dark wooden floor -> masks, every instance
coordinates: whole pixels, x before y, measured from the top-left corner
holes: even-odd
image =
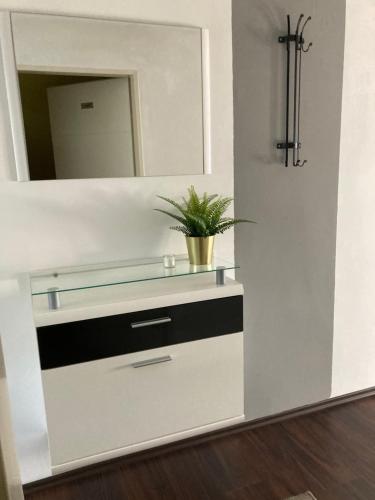
[[[282,422],[230,435],[183,449],[172,451],[134,463],[117,462],[106,470],[91,472],[89,476],[71,480],[54,487],[27,495],[28,500],[196,500],[204,499],[223,500],[278,500],[310,489],[319,500],[375,500],[375,396],[362,400]]]

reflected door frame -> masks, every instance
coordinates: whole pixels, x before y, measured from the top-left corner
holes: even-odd
[[[73,67],[72,68],[53,66],[44,67],[40,66],[19,65],[15,68],[17,72],[46,74],[86,76],[99,76],[104,78],[109,77],[115,78],[128,77],[130,84],[131,117],[132,127],[135,175],[137,177],[142,177],[146,176],[143,159],[141,120],[140,103],[140,95],[137,70],[109,70],[103,71],[98,69]],[[21,123],[24,142],[26,148],[25,131],[23,120],[22,106],[20,103],[21,109]],[[27,155],[26,153],[27,172],[29,178],[29,172]],[[18,92],[19,94],[19,99],[21,99],[20,95],[19,82],[17,77]]]
[[[1,53],[0,68],[4,74],[6,94],[9,108],[9,119],[13,144],[13,150],[15,169],[18,181],[30,181],[25,132],[18,75],[18,71],[49,74],[114,77],[129,77],[130,83],[130,92],[134,153],[135,173],[137,177],[145,177],[143,157],[139,82],[136,70],[125,70],[109,69],[103,70],[94,68],[23,65],[17,65],[14,51],[11,20],[11,12],[0,12],[0,49]]]

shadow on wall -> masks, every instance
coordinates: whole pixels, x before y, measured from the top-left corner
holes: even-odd
[[[333,0],[328,3],[323,0],[236,0],[232,3],[234,84],[235,213],[248,213],[258,224],[252,233],[235,230],[236,259],[240,266],[237,276],[245,285],[245,383],[246,417],[252,419],[284,411],[328,398],[331,391],[336,224],[345,14],[345,1]],[[283,167],[283,152],[276,151],[276,142],[284,137],[286,66],[285,45],[278,43],[278,36],[286,33],[286,15],[291,14],[294,22],[301,12],[313,17],[308,33],[314,43],[314,49],[304,67],[302,103],[304,153],[310,162],[303,168]]]

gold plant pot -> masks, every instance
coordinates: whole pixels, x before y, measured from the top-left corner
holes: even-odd
[[[214,236],[209,236],[207,237],[186,237],[189,258],[190,264],[195,265],[209,265],[212,263],[214,240]]]

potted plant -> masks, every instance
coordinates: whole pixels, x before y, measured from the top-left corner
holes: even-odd
[[[170,228],[185,234],[190,263],[193,265],[206,265],[211,264],[213,252],[214,240],[215,235],[223,233],[235,225],[243,222],[254,223],[254,221],[224,217],[225,213],[233,201],[233,198],[220,196],[216,194],[209,195],[205,193],[200,197],[196,192],[193,185],[188,190],[188,198],[183,198],[181,203],[163,196],[157,196],[173,206],[177,212],[175,213],[162,209],[155,209],[155,210],[167,215],[178,221],[181,224]]]

